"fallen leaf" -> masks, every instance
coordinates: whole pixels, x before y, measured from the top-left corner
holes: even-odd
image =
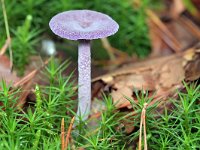
[[[161,88],[168,88],[172,87],[172,86],[182,82],[185,77],[185,74],[184,69],[182,65],[183,59],[178,59],[174,60],[171,60],[162,66],[160,72],[159,83],[161,86]]]
[[[8,57],[4,55],[0,55],[0,79],[5,81],[7,85],[8,84],[13,84],[18,81],[19,81],[19,76],[18,78],[15,72],[10,70],[10,61]]]
[[[127,98],[125,97],[129,97],[131,98],[133,93],[133,89],[132,91],[131,89],[127,87],[122,87],[124,88],[119,88],[116,92],[114,89],[111,93],[111,95],[113,99],[113,103],[114,103],[116,107],[118,107],[122,105],[126,102],[127,102]]]

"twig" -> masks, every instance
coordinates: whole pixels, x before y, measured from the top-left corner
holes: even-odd
[[[64,118],[62,118],[61,123],[61,150],[65,150],[65,133],[64,122]]]
[[[3,13],[5,25],[6,31],[7,39],[11,39],[9,29],[8,21],[6,11],[5,4],[4,0],[1,0]],[[9,47],[10,61],[10,68],[12,71],[13,63],[13,56],[12,52],[11,43],[7,46]]]
[[[107,38],[102,38],[101,41],[104,48],[106,49],[111,60],[112,61],[116,61],[116,58],[118,60],[117,56],[118,58],[120,55],[121,59],[124,58],[122,59],[127,59],[129,56],[125,53],[111,46]]]
[[[147,143],[146,130],[146,113],[147,103],[144,104],[143,113],[143,122],[144,136],[144,150],[147,150]]]
[[[146,103],[144,103],[144,104],[141,115],[140,128],[139,143],[138,149],[141,150],[142,150],[142,127],[143,125],[144,139],[144,150],[147,150],[147,145],[146,130],[146,109],[148,104]]]
[[[108,41],[108,39],[106,38],[102,38],[101,40],[104,48],[106,49],[111,60],[115,60],[116,58],[114,54],[114,50],[113,49]]]
[[[142,124],[143,122],[142,117],[142,113],[141,113],[140,126],[139,139],[139,143],[138,150],[142,150]]]
[[[65,143],[65,148],[63,149],[67,149],[70,136],[73,125],[75,118],[74,116],[71,120],[67,133]]]
[[[3,46],[0,51],[0,55],[3,55],[4,54],[11,43],[11,38],[8,38]]]

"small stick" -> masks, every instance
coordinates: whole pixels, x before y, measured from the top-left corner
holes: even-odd
[[[75,118],[74,116],[71,120],[67,133],[65,143],[65,145],[64,149],[67,149],[70,136],[73,125]]]
[[[139,143],[138,150],[142,150],[142,112],[141,115],[140,126],[139,139]]]
[[[142,126],[143,124],[144,136],[144,150],[147,150],[147,146],[146,131],[146,109],[148,104],[146,103],[144,103],[144,104],[141,115],[140,128],[139,143],[138,150],[142,150]]]
[[[144,137],[144,150],[147,150],[147,143],[146,130],[146,113],[147,103],[145,103],[143,109],[143,123]]]
[[[62,118],[61,123],[61,150],[65,150],[65,135],[64,122],[64,118]]]
[[[12,38],[8,37],[5,43],[1,49],[0,51],[0,55],[3,55],[4,54],[11,43],[11,39]]]
[[[106,50],[107,51],[111,61],[113,64],[116,60],[117,59],[118,61],[119,57],[118,59],[116,56],[120,56],[122,58],[119,59],[126,60],[126,59],[130,57],[124,52],[120,51],[120,50],[115,48],[111,46],[107,38],[102,38],[101,41],[103,46]]]
[[[101,40],[104,48],[106,49],[111,60],[115,60],[116,58],[114,55],[114,51],[107,38],[102,38]]]

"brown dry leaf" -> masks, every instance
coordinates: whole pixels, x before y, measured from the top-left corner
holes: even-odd
[[[160,69],[160,73],[159,82],[158,89],[160,85],[161,87],[162,88],[169,88],[173,86],[174,85],[181,83],[185,77],[184,73],[184,69],[182,65],[183,61],[182,59],[177,59],[173,60],[169,60],[171,61],[165,63]]]
[[[10,68],[10,61],[8,57],[4,55],[0,55],[0,80],[4,79],[3,80],[8,84],[12,84],[11,83],[13,84],[19,81],[19,79],[16,74],[16,73],[11,71]]]
[[[143,72],[140,76],[140,74],[135,74],[123,76],[116,77],[115,84],[112,86],[117,89],[125,87],[129,87],[133,89],[141,90],[144,89],[149,90],[153,90],[155,89],[154,85],[151,84],[155,81],[154,80],[153,77],[150,72],[146,71],[144,75]]]
[[[112,99],[113,97],[113,102],[117,108],[121,106],[122,105],[127,102],[127,101],[126,97],[130,97],[131,99],[133,91],[129,88],[127,87],[122,87],[124,88],[119,88],[116,92],[114,89],[111,93]]]

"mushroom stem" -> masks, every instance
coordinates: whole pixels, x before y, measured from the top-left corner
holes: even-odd
[[[91,103],[91,59],[90,44],[90,40],[79,40],[78,55],[78,75],[79,73],[78,84],[79,88],[78,89],[78,104],[77,119],[75,120],[79,120],[81,118],[83,121],[87,119],[89,115],[90,111]]]

